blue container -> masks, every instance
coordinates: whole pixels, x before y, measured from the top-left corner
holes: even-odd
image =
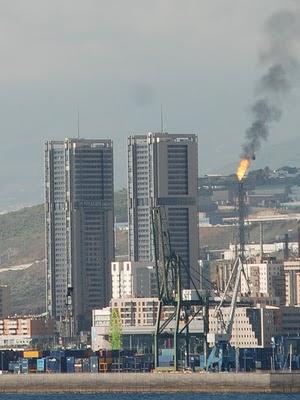
[[[93,373],[98,373],[98,357],[96,356],[91,356],[90,359],[90,372]]]
[[[65,352],[62,350],[51,350],[50,353],[50,357],[55,358],[61,358],[65,356]]]
[[[89,372],[90,372],[90,360],[87,358],[83,358],[82,361],[82,372],[86,373]]]
[[[66,357],[66,372],[69,373],[74,373],[75,371],[75,365],[74,367],[75,362],[75,358],[72,356],[70,357]]]
[[[46,360],[46,371],[50,373],[57,373],[61,372],[60,363],[60,359],[58,359],[54,357],[47,357]]]
[[[45,370],[45,359],[43,358],[39,359],[37,359],[37,372],[44,372]]]
[[[20,373],[21,367],[21,366],[20,362],[16,361],[10,361],[8,366],[8,370],[11,372],[16,373]]]
[[[29,370],[29,366],[28,359],[22,359],[21,364],[21,372],[24,374],[28,374]]]

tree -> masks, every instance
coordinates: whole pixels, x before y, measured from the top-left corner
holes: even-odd
[[[121,319],[119,314],[118,309],[113,308],[111,312],[110,320],[109,333],[109,341],[112,350],[118,350],[122,349],[122,326]]]

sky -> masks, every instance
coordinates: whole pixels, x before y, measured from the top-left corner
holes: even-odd
[[[246,128],[249,124],[249,106],[252,101],[256,82],[263,72],[258,57],[264,46],[264,20],[280,9],[298,10],[300,1],[290,0],[127,0],[0,0],[0,129],[1,135],[0,158],[0,185],[1,189],[0,210],[8,206],[37,203],[43,201],[43,147],[46,140],[77,136],[77,110],[80,114],[80,136],[88,138],[112,138],[114,142],[115,189],[126,186],[126,139],[128,135],[160,131],[160,109],[163,104],[165,128],[169,133],[198,133],[199,151],[199,173],[222,172],[224,166],[237,163]],[[272,131],[270,138],[256,158],[263,157],[264,149],[297,137],[300,125],[299,110],[299,88],[296,82],[282,118]]]

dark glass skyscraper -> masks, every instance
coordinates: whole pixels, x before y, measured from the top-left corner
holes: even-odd
[[[188,268],[198,271],[198,246],[199,248],[197,213],[197,184],[198,166],[197,157],[198,151],[196,135],[185,135],[161,133],[150,133],[146,135],[136,135],[128,137],[128,191],[129,213],[129,252],[131,261],[150,261],[154,259],[150,211],[152,206],[163,206],[167,218],[172,248],[176,253],[180,255]],[[187,288],[191,285],[187,274],[183,274],[183,287]]]
[[[47,290],[47,309],[50,316],[63,321],[67,314],[71,313],[73,328],[77,332],[82,329],[89,329],[92,309],[107,306],[111,296],[111,287],[110,264],[114,259],[114,240],[113,225],[114,221],[113,182],[113,146],[110,140],[66,139],[62,141],[48,141],[45,146],[45,198],[46,232]]]

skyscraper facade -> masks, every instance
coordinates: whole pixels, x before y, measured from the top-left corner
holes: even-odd
[[[198,249],[199,245],[198,236],[197,211],[197,186],[198,166],[197,157],[198,151],[196,135],[185,135],[161,133],[150,133],[146,135],[136,135],[128,137],[128,192],[129,214],[129,253],[131,261],[150,261],[154,260],[151,220],[151,206],[163,206],[167,218],[172,248],[176,253],[180,255],[188,269],[199,272],[198,263]],[[190,282],[187,274],[183,274],[183,287],[189,288]]]
[[[113,180],[113,146],[110,140],[66,139],[62,141],[48,141],[45,145],[45,206],[46,228],[47,297],[47,309],[50,316],[63,320],[69,312],[71,315],[75,331],[88,328],[91,320],[91,311],[95,308],[101,308],[108,304],[111,296],[111,284],[110,265],[114,258],[114,240],[113,225],[114,221]]]

